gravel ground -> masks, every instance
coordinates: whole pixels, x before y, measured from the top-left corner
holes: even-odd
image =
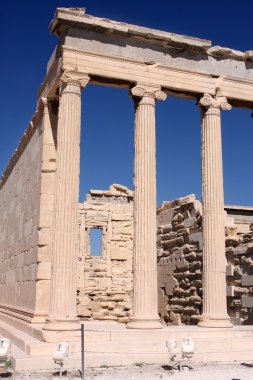
[[[95,379],[102,380],[122,380],[135,380],[139,379],[152,380],[164,379],[183,380],[253,380],[253,365],[227,364],[221,365],[223,364],[211,363],[213,364],[199,365],[194,365],[193,369],[189,371],[184,371],[180,372],[176,370],[170,370],[169,366],[145,365],[140,364],[130,367],[104,367],[93,369],[87,369],[85,372],[85,380],[91,380]],[[54,375],[50,373],[13,373],[9,378],[17,380],[53,380],[60,379],[59,375]],[[62,379],[68,379],[77,380],[81,378],[78,372],[69,372],[63,376]],[[6,377],[6,375],[2,373],[1,378]]]

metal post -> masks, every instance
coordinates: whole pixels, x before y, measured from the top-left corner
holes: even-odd
[[[60,376],[62,379],[63,367],[63,362],[61,362],[60,365]]]
[[[81,327],[81,354],[82,370],[82,379],[84,380],[84,325],[82,322]]]

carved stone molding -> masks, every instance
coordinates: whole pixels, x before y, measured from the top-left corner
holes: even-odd
[[[209,108],[207,109],[214,108],[220,110],[220,109],[225,110],[231,110],[232,108],[232,107],[228,102],[226,97],[214,97],[207,93],[205,93],[201,99],[200,99],[198,104],[200,107]]]

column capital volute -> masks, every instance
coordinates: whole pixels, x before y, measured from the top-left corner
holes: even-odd
[[[137,83],[136,86],[131,89],[131,92],[132,96],[139,98],[145,98],[143,97],[151,98],[155,100],[166,100],[167,97],[165,93],[162,91],[160,86],[156,86],[144,83]]]
[[[212,109],[212,108],[220,110],[220,109],[225,110],[231,110],[232,108],[232,107],[228,102],[226,97],[219,96],[215,97],[207,93],[206,92],[200,100],[199,100],[198,104],[201,108]]]
[[[80,88],[84,88],[88,83],[90,80],[89,74],[72,71],[65,70],[63,73],[62,77],[60,79],[60,87],[65,87],[69,84],[76,85],[80,87]]]

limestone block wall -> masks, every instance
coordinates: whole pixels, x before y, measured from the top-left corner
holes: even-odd
[[[184,324],[197,324],[202,311],[202,251],[203,247],[202,236],[202,207],[200,201],[196,200],[194,194],[169,202],[164,202],[157,210],[158,231],[157,236],[158,258],[158,268],[159,312],[165,323]],[[226,269],[227,273],[227,296],[228,312],[233,322],[238,324],[253,323],[251,309],[253,305],[253,232],[250,223],[242,229],[230,214],[234,213],[228,206],[224,212],[225,224],[226,247],[224,247],[228,264]],[[247,219],[251,221],[250,214]],[[238,209],[237,215],[241,213]],[[243,232],[247,229],[248,233]]]
[[[192,324],[197,322],[201,313],[202,297],[202,244],[201,221],[201,203],[195,199],[194,194],[171,202],[164,202],[162,206],[158,207],[157,211],[158,231],[157,236],[158,258],[158,263],[159,313],[166,323],[181,324],[179,323]]]
[[[86,201],[79,206],[80,218],[80,252],[78,260],[79,277],[78,292],[78,313],[80,317],[98,320],[113,320],[127,323],[132,306],[132,291],[133,287],[132,268],[133,242],[133,196],[132,191],[125,187],[120,185],[112,185],[108,191],[91,190]],[[102,256],[92,256],[90,248],[90,232],[92,228],[98,228],[102,229]]]
[[[22,138],[18,147],[8,165],[2,177],[0,184],[0,311],[6,314],[15,316],[31,322],[43,322],[48,312],[50,272],[50,257],[47,248],[51,243],[51,235],[49,231],[52,225],[52,220],[54,184],[52,180],[55,169],[55,147],[53,153],[48,154],[48,147],[53,144],[51,127],[48,114],[40,112],[31,123]],[[50,161],[54,156],[54,162]]]
[[[249,233],[238,233],[237,228],[230,227],[226,229],[226,255],[228,263],[226,272],[227,278],[227,290],[228,310],[234,324],[253,324],[253,260],[253,225],[249,225]]]

